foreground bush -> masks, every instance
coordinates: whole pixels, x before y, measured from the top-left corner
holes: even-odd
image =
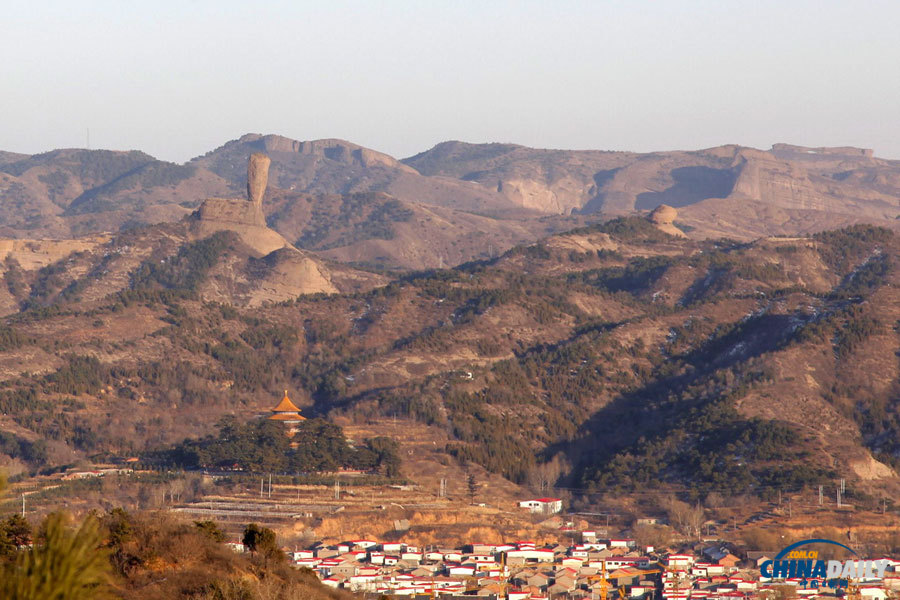
[[[101,534],[96,518],[87,517],[77,529],[68,528],[64,514],[56,513],[46,519],[36,542],[32,548],[19,552],[14,561],[6,564],[0,577],[0,598],[7,600],[96,600],[110,597],[108,584],[111,572],[111,567],[105,552],[100,551]]]
[[[289,567],[272,531],[261,528],[247,528],[267,534],[256,539],[255,551],[244,555],[235,553],[223,544],[224,534],[213,522],[187,523],[168,513],[129,513],[119,508],[98,517],[89,514],[78,526],[69,525],[64,514],[54,514],[45,519],[36,536],[33,548],[19,549],[12,558],[0,564],[0,597],[4,600],[104,600],[114,598],[126,600],[285,600],[346,599],[354,596],[322,586],[313,572]]]

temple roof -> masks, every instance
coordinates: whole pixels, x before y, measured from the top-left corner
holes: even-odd
[[[300,416],[300,410],[289,398],[286,389],[283,398],[277,406],[271,410],[276,414],[271,416],[270,419],[274,418],[283,419],[277,413],[296,413],[290,416],[300,419],[304,419],[304,417]]]
[[[297,413],[279,412],[281,413],[275,413],[267,418],[270,420],[282,421],[289,422],[297,422],[305,420],[305,417]]]

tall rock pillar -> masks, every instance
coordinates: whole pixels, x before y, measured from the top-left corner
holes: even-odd
[[[261,207],[263,196],[267,187],[268,171],[271,161],[269,157],[261,153],[254,153],[249,157],[247,188],[248,200],[255,205]]]

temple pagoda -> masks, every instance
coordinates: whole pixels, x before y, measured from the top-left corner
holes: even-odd
[[[302,421],[307,420],[300,413],[300,409],[289,399],[287,390],[285,390],[284,395],[278,405],[270,410],[273,414],[268,417],[269,420],[279,421],[284,423],[288,428],[288,435],[293,435],[297,430],[297,428]]]

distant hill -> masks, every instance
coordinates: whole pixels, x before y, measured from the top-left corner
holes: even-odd
[[[52,152],[0,162],[0,234],[9,237],[46,237],[65,238],[86,234],[124,229],[140,225],[177,220],[198,206],[205,197],[227,193],[230,188],[226,182],[209,172],[190,165],[178,165],[157,160],[141,152],[116,152],[101,150],[57,150]]]
[[[511,247],[586,221],[575,218],[559,218],[516,207],[501,195],[473,183],[445,177],[425,177],[392,157],[340,140],[295,141],[280,136],[248,134],[188,163],[211,171],[228,180],[234,190],[246,185],[246,172],[241,166],[251,152],[263,152],[272,159],[269,193],[264,204],[269,225],[299,247],[317,251],[334,260],[383,268],[427,268],[456,264],[501,253]]]
[[[471,144],[449,141],[403,161],[340,139],[298,141],[275,135],[246,134],[182,165],[166,163],[141,152],[58,150],[32,156],[0,152],[0,236],[10,238],[67,238],[180,220],[208,198],[240,195],[246,183],[245,161],[252,152],[265,152],[272,160],[270,190],[263,205],[268,224],[296,246],[319,251],[335,260],[391,269],[420,269],[488,257],[566,228],[628,214],[645,213],[664,203],[678,209],[680,228],[693,238],[721,237],[748,240],[763,236],[803,234],[860,223],[872,223],[892,228],[900,227],[900,161],[879,160],[871,151],[854,148],[807,148],[776,143],[768,152],[733,145],[703,150],[644,153],[534,149],[511,144]]]
[[[877,160],[870,150],[851,148],[806,148],[777,143],[769,153],[733,145],[690,152],[661,152],[642,154],[618,152],[541,150],[506,144],[471,144],[447,142],[403,161],[424,174],[455,177],[496,189],[512,201],[543,212],[625,214],[635,210],[651,210],[662,203],[685,209],[682,216],[701,232],[717,233],[713,205],[724,211],[748,203],[760,205],[755,223],[747,224],[770,233],[781,226],[799,232],[811,222],[823,223],[832,217],[839,220],[849,218],[890,221],[900,216],[900,161]],[[781,212],[778,218],[766,213],[765,206]]]
[[[412,201],[470,211],[493,213],[513,210],[517,208],[500,194],[476,184],[454,178],[424,177],[414,169],[387,155],[341,140],[332,139],[301,142],[279,136],[248,134],[190,162],[205,167],[239,187],[244,184],[246,177],[240,166],[251,152],[263,152],[272,158],[271,185],[284,190],[317,194],[345,194],[365,192],[383,192],[405,201]]]

